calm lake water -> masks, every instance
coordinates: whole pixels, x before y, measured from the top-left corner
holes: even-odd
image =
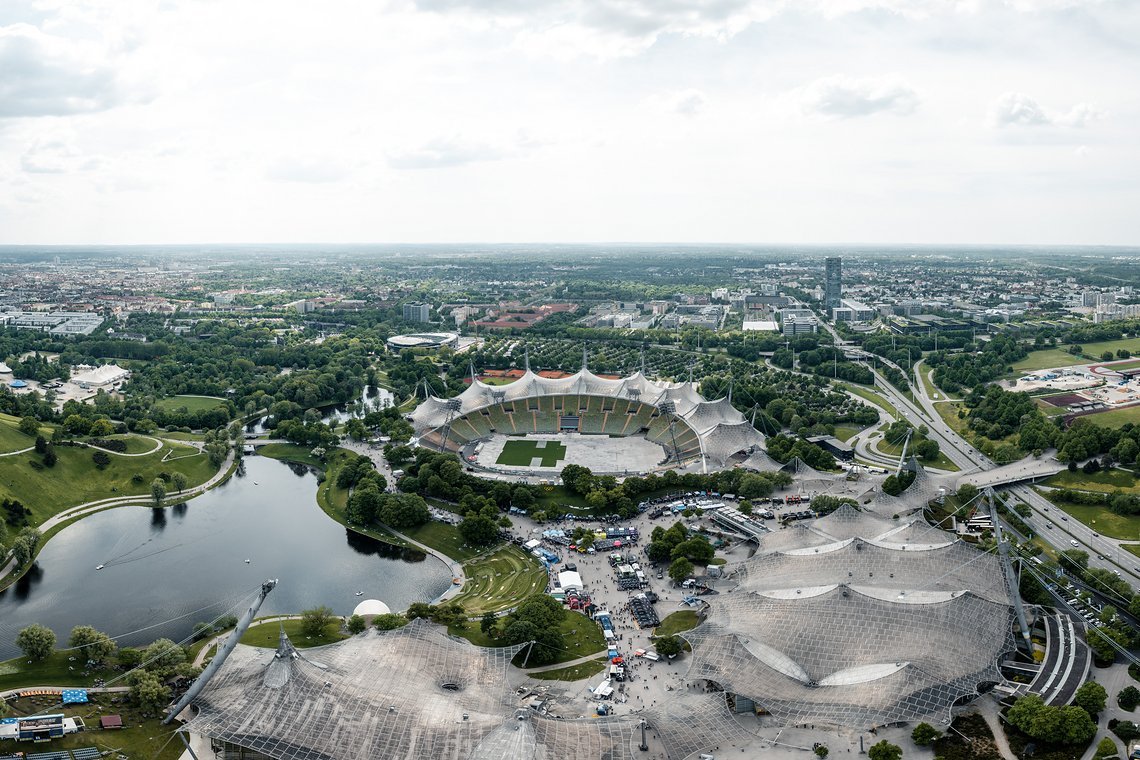
[[[162,635],[177,640],[187,636],[196,622],[212,620],[241,598],[245,604],[229,613],[239,615],[248,605],[249,597],[267,577],[280,579],[259,614],[290,613],[325,604],[339,614],[349,614],[361,599],[378,598],[399,611],[412,602],[433,600],[450,585],[451,573],[439,559],[405,551],[350,532],[322,512],[315,500],[317,479],[308,469],[257,456],[245,458],[243,470],[228,482],[185,505],[159,510],[127,506],[87,517],[53,537],[40,554],[34,568],[14,586],[0,593],[0,660],[20,655],[13,642],[19,629],[34,622],[48,625],[64,643],[73,625],[88,624],[114,636],[154,625],[120,642],[128,645],[145,644]]]

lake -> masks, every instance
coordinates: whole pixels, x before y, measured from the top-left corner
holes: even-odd
[[[178,641],[189,634],[194,624],[221,616],[234,601],[243,603],[227,613],[240,615],[264,579],[281,579],[258,614],[293,613],[324,604],[338,614],[349,614],[361,599],[378,598],[397,611],[416,601],[432,601],[450,585],[451,571],[436,558],[391,546],[351,532],[325,514],[316,503],[317,478],[308,468],[254,455],[244,459],[243,469],[226,483],[184,505],[158,510],[142,507],[122,507],[90,516],[61,531],[46,544],[31,572],[0,595],[0,661],[21,654],[13,642],[19,629],[34,622],[53,628],[63,646],[73,625],[88,624],[113,636],[138,631],[120,642],[127,645],[145,644],[162,635]]]

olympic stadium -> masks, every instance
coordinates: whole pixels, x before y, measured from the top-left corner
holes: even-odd
[[[547,378],[527,369],[523,376],[506,386],[487,385],[473,376],[464,392],[449,400],[430,396],[410,414],[419,445],[458,453],[470,464],[490,470],[540,472],[556,475],[567,464],[581,464],[600,474],[635,474],[670,468],[720,469],[735,455],[760,451],[765,438],[732,405],[730,397],[711,401],[700,396],[694,383],[651,381],[640,372],[621,379],[602,378],[585,369],[565,378]],[[517,439],[530,439],[534,443],[520,444]]]

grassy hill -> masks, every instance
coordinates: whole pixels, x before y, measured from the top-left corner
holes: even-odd
[[[158,452],[143,456],[122,456],[109,453],[110,463],[104,470],[97,469],[92,458],[94,449],[65,446],[55,447],[59,459],[54,467],[42,467],[42,457],[34,452],[0,457],[0,498],[15,498],[32,510],[32,522],[37,525],[49,517],[69,507],[90,501],[119,496],[149,495],[151,482],[161,473],[172,474],[177,471],[186,475],[189,487],[205,482],[216,472],[205,455],[188,446],[164,444]],[[146,450],[154,446],[150,441],[142,440],[137,443]],[[177,459],[162,461],[168,453]],[[8,428],[7,424],[0,422],[0,428]],[[133,441],[127,448],[137,448]]]

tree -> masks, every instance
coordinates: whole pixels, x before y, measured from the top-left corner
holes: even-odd
[[[48,441],[41,435],[37,435],[35,440],[34,449],[37,454],[41,455],[45,454],[48,446]]]
[[[178,493],[182,493],[185,489],[187,485],[187,478],[185,474],[179,471],[175,471],[172,476],[172,484]]]
[[[151,493],[155,507],[162,507],[166,494],[166,489],[164,481],[160,478],[155,478],[151,484]]]
[[[49,468],[54,467],[58,460],[58,458],[53,445],[47,445],[43,455],[43,464]]]
[[[1111,361],[1114,357],[1113,351],[1107,350],[1102,353],[1100,357],[1102,361]]]
[[[901,760],[902,756],[902,750],[899,746],[892,744],[885,740],[880,741],[868,749],[868,756],[869,760]]]
[[[680,639],[675,636],[665,636],[655,639],[655,645],[658,653],[663,656],[667,657],[680,654],[683,650],[683,645]]]
[[[202,621],[194,624],[192,631],[192,636],[194,640],[202,640],[213,634],[214,630],[214,626],[207,622]]]
[[[107,660],[115,653],[117,646],[114,641],[106,634],[101,632],[90,626],[79,625],[72,628],[69,639],[69,647],[80,650],[85,659],[101,662]]]
[[[42,660],[53,653],[56,641],[56,635],[52,630],[39,624],[31,624],[18,632],[15,643],[29,659],[35,661]]]
[[[365,619],[359,615],[355,614],[350,616],[346,622],[346,629],[352,634],[358,634],[364,631],[367,626]]]
[[[159,638],[142,651],[142,666],[147,669],[161,676],[165,676],[187,660],[186,650],[178,644],[168,638]]]
[[[1118,693],[1117,698],[1118,705],[1123,709],[1127,711],[1133,711],[1140,702],[1140,691],[1134,686],[1127,686]]]
[[[692,574],[694,567],[691,561],[684,557],[679,557],[670,564],[668,572],[669,577],[676,583],[681,583]]]
[[[1105,688],[1094,681],[1088,681],[1081,686],[1074,695],[1073,704],[1083,709],[1093,717],[1105,708],[1107,697]]]
[[[129,679],[130,685],[128,697],[146,713],[158,714],[162,712],[170,700],[170,689],[163,684],[157,674],[144,670],[136,670],[130,674]]]
[[[379,630],[393,630],[407,624],[408,619],[402,615],[395,613],[385,613],[373,617],[372,621],[372,625]]]
[[[940,732],[928,723],[922,722],[916,726],[912,732],[912,739],[917,746],[928,746],[943,735]]]
[[[485,514],[481,512],[468,512],[464,519],[457,528],[466,541],[477,546],[486,546],[496,541],[499,529],[494,514],[494,508],[491,507],[492,514]]]
[[[916,446],[916,450],[919,456],[925,461],[933,461],[937,459],[940,453],[940,448],[938,442],[931,440],[923,440]]]
[[[33,416],[25,416],[20,419],[19,428],[20,432],[30,436],[39,436],[39,421]]]
[[[827,746],[822,744],[817,743],[813,749],[814,754],[819,758],[826,758],[829,754],[829,750]]]
[[[480,623],[480,629],[483,634],[493,638],[498,619],[494,612],[486,612],[482,617]]]
[[[738,509],[742,514],[747,515],[751,515],[753,512],[753,503],[747,499],[743,499],[739,502]]]
[[[105,451],[96,449],[92,455],[92,460],[98,470],[104,470],[111,462],[110,456]]]
[[[94,437],[102,437],[114,434],[114,426],[108,419],[99,419],[92,422],[88,430],[88,435]]]
[[[974,499],[979,493],[978,488],[972,484],[968,483],[963,483],[958,489],[956,494],[960,504],[964,504]]]
[[[326,606],[322,606],[302,611],[301,628],[305,635],[309,637],[320,637],[324,635],[328,626],[334,621],[334,615],[332,610]]]

